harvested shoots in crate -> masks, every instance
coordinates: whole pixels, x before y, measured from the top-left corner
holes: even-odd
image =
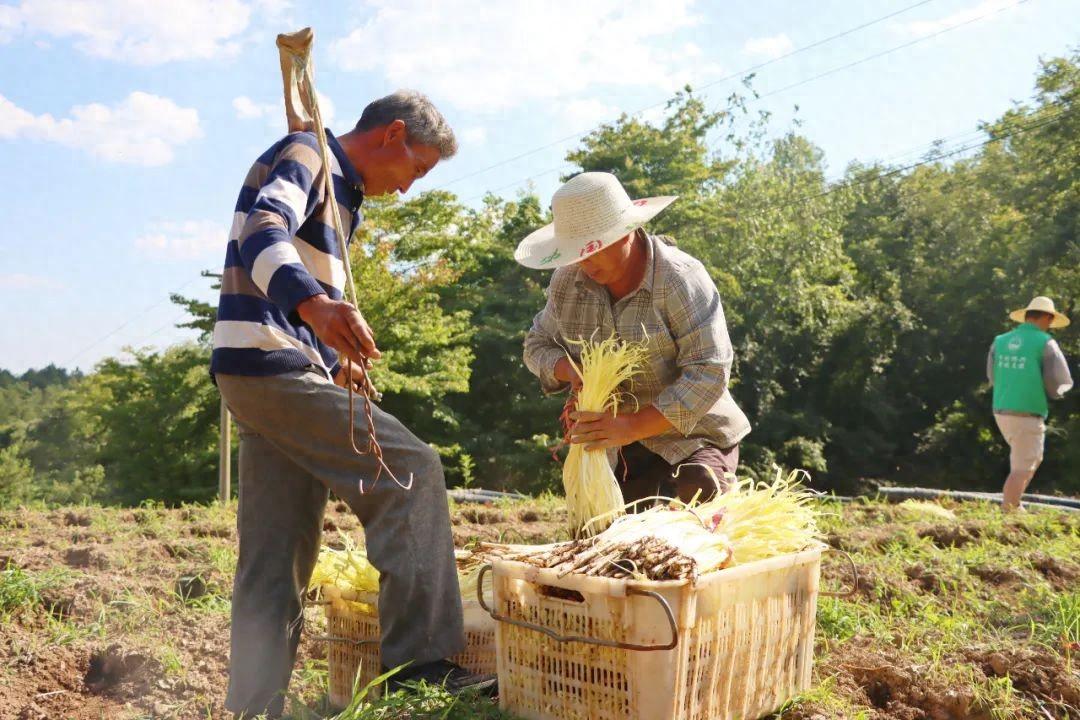
[[[343,549],[339,550],[326,546],[322,547],[308,587],[321,594],[323,598],[332,602],[345,601],[362,604],[368,612],[373,610],[362,602],[364,595],[379,593],[379,572],[368,560],[365,549],[358,546],[349,536],[342,534]],[[460,593],[464,600],[475,600],[477,593],[477,580],[481,568],[494,557],[502,556],[512,551],[519,552],[524,546],[506,546],[494,544],[488,544],[473,551],[455,550]],[[485,582],[485,587],[490,589],[490,575]]]
[[[622,511],[624,501],[606,452],[602,450],[585,450],[583,445],[572,444],[563,466],[563,481],[567,502],[570,531],[573,536],[593,534],[602,530]],[[603,341],[584,340],[579,342],[581,362],[579,367],[570,357],[571,363],[582,379],[582,385],[577,397],[577,409],[590,412],[618,412],[620,400],[620,386],[631,379],[639,370],[646,356],[645,343],[624,343],[613,336]],[[604,519],[592,525],[583,532],[588,521],[600,517]]]
[[[739,563],[745,563],[803,550],[819,538],[815,512],[809,504],[813,495],[799,484],[799,470],[785,477],[779,471],[773,483],[734,482],[729,491],[707,503],[686,505],[673,500],[670,505],[654,507],[642,512],[619,517],[606,529],[593,537],[559,544],[541,553],[521,552],[511,559],[556,570],[563,576],[572,573],[597,576],[643,580],[696,580],[699,576]]]
[[[369,561],[365,550],[357,546],[349,536],[342,534],[344,548],[339,550],[326,546],[321,547],[318,558],[309,583],[309,588],[317,591],[327,600],[334,602],[341,601],[358,602],[363,594],[379,593],[379,573]]]
[[[742,564],[803,550],[820,536],[816,522],[817,513],[811,504],[815,495],[801,486],[800,477],[810,478],[806,471],[796,470],[785,476],[778,467],[773,483],[760,482],[756,484],[748,480],[733,480],[728,491],[707,502],[694,506],[692,510],[706,526],[716,526],[730,538],[733,553],[733,563]]]

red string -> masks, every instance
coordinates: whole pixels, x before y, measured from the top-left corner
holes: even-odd
[[[357,365],[360,371],[360,381],[364,390],[365,404],[365,417],[369,438],[367,450],[362,450],[357,446],[355,436],[355,427],[353,365],[352,360],[345,358],[346,383],[349,397],[349,427],[350,443],[354,452],[360,455],[373,455],[378,463],[372,487],[376,484],[384,470],[398,486],[406,490],[410,490],[414,479],[411,473],[407,485],[400,482],[384,461],[382,448],[377,439],[372,409],[373,402],[372,397],[374,387],[364,365]],[[360,494],[365,493],[362,476],[358,481]]]
[[[577,396],[575,392],[571,390],[564,404],[564,406],[559,418],[560,423],[563,430],[563,435],[561,441],[554,446],[552,450],[552,457],[556,462],[561,461],[557,454],[561,449],[570,445],[571,441],[571,434],[574,426],[574,422],[570,416],[576,409]],[[623,469],[621,481],[625,483],[628,477],[628,468],[623,451],[623,447],[619,447],[618,453]]]

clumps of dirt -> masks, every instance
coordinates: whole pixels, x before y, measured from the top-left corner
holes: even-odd
[[[0,655],[9,671],[0,682],[0,718],[17,720],[53,720],[57,718],[94,718],[115,717],[114,703],[96,696],[88,695],[83,681],[89,665],[89,653],[71,645],[43,645],[36,643],[34,634],[21,626],[5,627],[4,642],[0,644]]]
[[[63,519],[64,525],[68,526],[89,527],[92,523],[92,519],[89,514],[82,512],[77,512],[69,509],[64,515]]]
[[[155,661],[143,653],[124,650],[120,645],[115,644],[103,649],[97,649],[91,652],[87,669],[83,682],[88,691],[95,694],[116,697],[132,697],[145,694],[147,685],[158,669]]]
[[[822,590],[843,591],[850,589],[852,585],[852,572],[850,564],[845,560],[834,557],[826,556],[821,567]],[[891,596],[889,584],[882,582],[877,571],[867,566],[857,566],[856,594],[868,599],[875,599],[885,594]]]
[[[24,529],[28,526],[26,520],[21,517],[15,512],[2,512],[0,515],[0,528],[11,529]]]
[[[962,547],[980,538],[984,532],[981,524],[973,522],[960,524],[943,524],[925,525],[918,528],[916,532],[919,537],[928,539],[936,546],[943,549]]]
[[[228,538],[232,537],[235,533],[234,527],[205,523],[194,525],[186,529],[189,535],[195,537],[205,537]]]
[[[1041,573],[1056,590],[1065,591],[1075,587],[1076,581],[1080,574],[1080,566],[1070,562],[1060,560],[1052,556],[1041,554],[1036,554],[1031,558],[1032,566]]]
[[[874,709],[873,718],[904,720],[991,720],[990,712],[979,705],[973,688],[960,686],[949,687],[925,674],[924,669],[907,661],[894,649],[887,646],[875,645],[873,639],[863,638],[846,644],[833,654],[834,662],[818,671],[834,674],[843,695]],[[812,715],[801,714],[792,717],[808,720]]]
[[[831,533],[826,536],[826,541],[831,547],[848,552],[875,552],[881,550],[890,542],[895,539],[899,531],[899,525],[885,525],[858,529],[841,534],[837,533]]]
[[[208,585],[203,577],[198,574],[187,574],[179,576],[174,584],[174,592],[182,601],[187,602],[206,596],[209,591]]]
[[[70,548],[64,552],[63,557],[64,562],[69,566],[75,568],[84,568],[93,567],[99,569],[105,569],[109,567],[109,559],[101,550],[92,546]]]
[[[537,511],[530,509],[521,510],[518,515],[519,520],[523,522],[529,523],[538,521],[540,519],[540,515]]]
[[[1070,669],[1063,657],[1044,648],[1034,647],[1010,647],[1012,648],[972,650],[967,653],[967,659],[982,670],[989,677],[1009,677],[1013,688],[1022,693],[1037,699],[1042,706],[1056,718],[1074,718],[1080,715],[1080,678],[1074,669]]]
[[[968,571],[988,584],[997,587],[1009,587],[1023,582],[1025,578],[1022,573],[1014,568],[991,565],[983,565],[973,566]]]
[[[358,520],[349,512],[339,515],[328,515],[324,517],[323,524],[323,533],[329,533],[344,531],[350,531],[355,530],[358,524]]]
[[[498,510],[472,506],[465,506],[457,514],[466,522],[483,525],[489,525],[502,523],[506,522],[506,517],[504,513]]]
[[[171,558],[185,560],[200,557],[203,555],[199,547],[191,543],[181,542],[182,543],[166,542],[161,545],[167,556]]]
[[[143,508],[138,508],[131,511],[131,517],[137,524],[144,525],[156,521],[163,520],[169,517],[169,511],[163,509]],[[188,509],[192,520],[196,517],[194,510]]]
[[[74,614],[76,606],[76,598],[57,589],[47,589],[40,592],[40,605],[47,610],[52,617],[57,620],[65,620],[71,618]]]
[[[925,592],[930,592],[936,594],[940,594],[946,590],[946,584],[942,577],[933,568],[928,568],[919,562],[909,566],[905,570],[905,575],[916,586]]]

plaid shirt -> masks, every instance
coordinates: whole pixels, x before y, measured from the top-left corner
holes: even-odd
[[[606,288],[589,279],[577,264],[555,270],[551,278],[545,308],[536,316],[524,344],[524,363],[539,379],[546,394],[564,390],[567,386],[554,377],[554,364],[569,351],[576,363],[580,358],[579,348],[565,341],[608,337],[614,332],[622,340],[632,342],[648,338],[648,361],[629,388],[640,406],[653,405],[673,424],[674,430],[640,441],[647,448],[674,465],[706,445],[729,448],[750,432],[750,424],[728,391],[733,352],[718,291],[701,262],[656,236],[647,235],[646,272],[638,289],[613,304]]]

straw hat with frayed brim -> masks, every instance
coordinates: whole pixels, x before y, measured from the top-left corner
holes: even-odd
[[[552,269],[574,264],[603,249],[645,224],[674,201],[676,196],[657,197],[632,200],[614,175],[601,172],[584,172],[569,180],[554,193],[551,206],[554,222],[535,231],[521,241],[515,252],[515,259],[524,266],[535,269]]]
[[[1055,317],[1050,326],[1051,329],[1063,328],[1069,325],[1070,321],[1068,317],[1061,313],[1056,311],[1053,301],[1049,298],[1044,296],[1039,296],[1032,299],[1027,307],[1012,311],[1009,316],[1014,322],[1021,323],[1025,322],[1025,314],[1030,311],[1036,311],[1051,314]]]

